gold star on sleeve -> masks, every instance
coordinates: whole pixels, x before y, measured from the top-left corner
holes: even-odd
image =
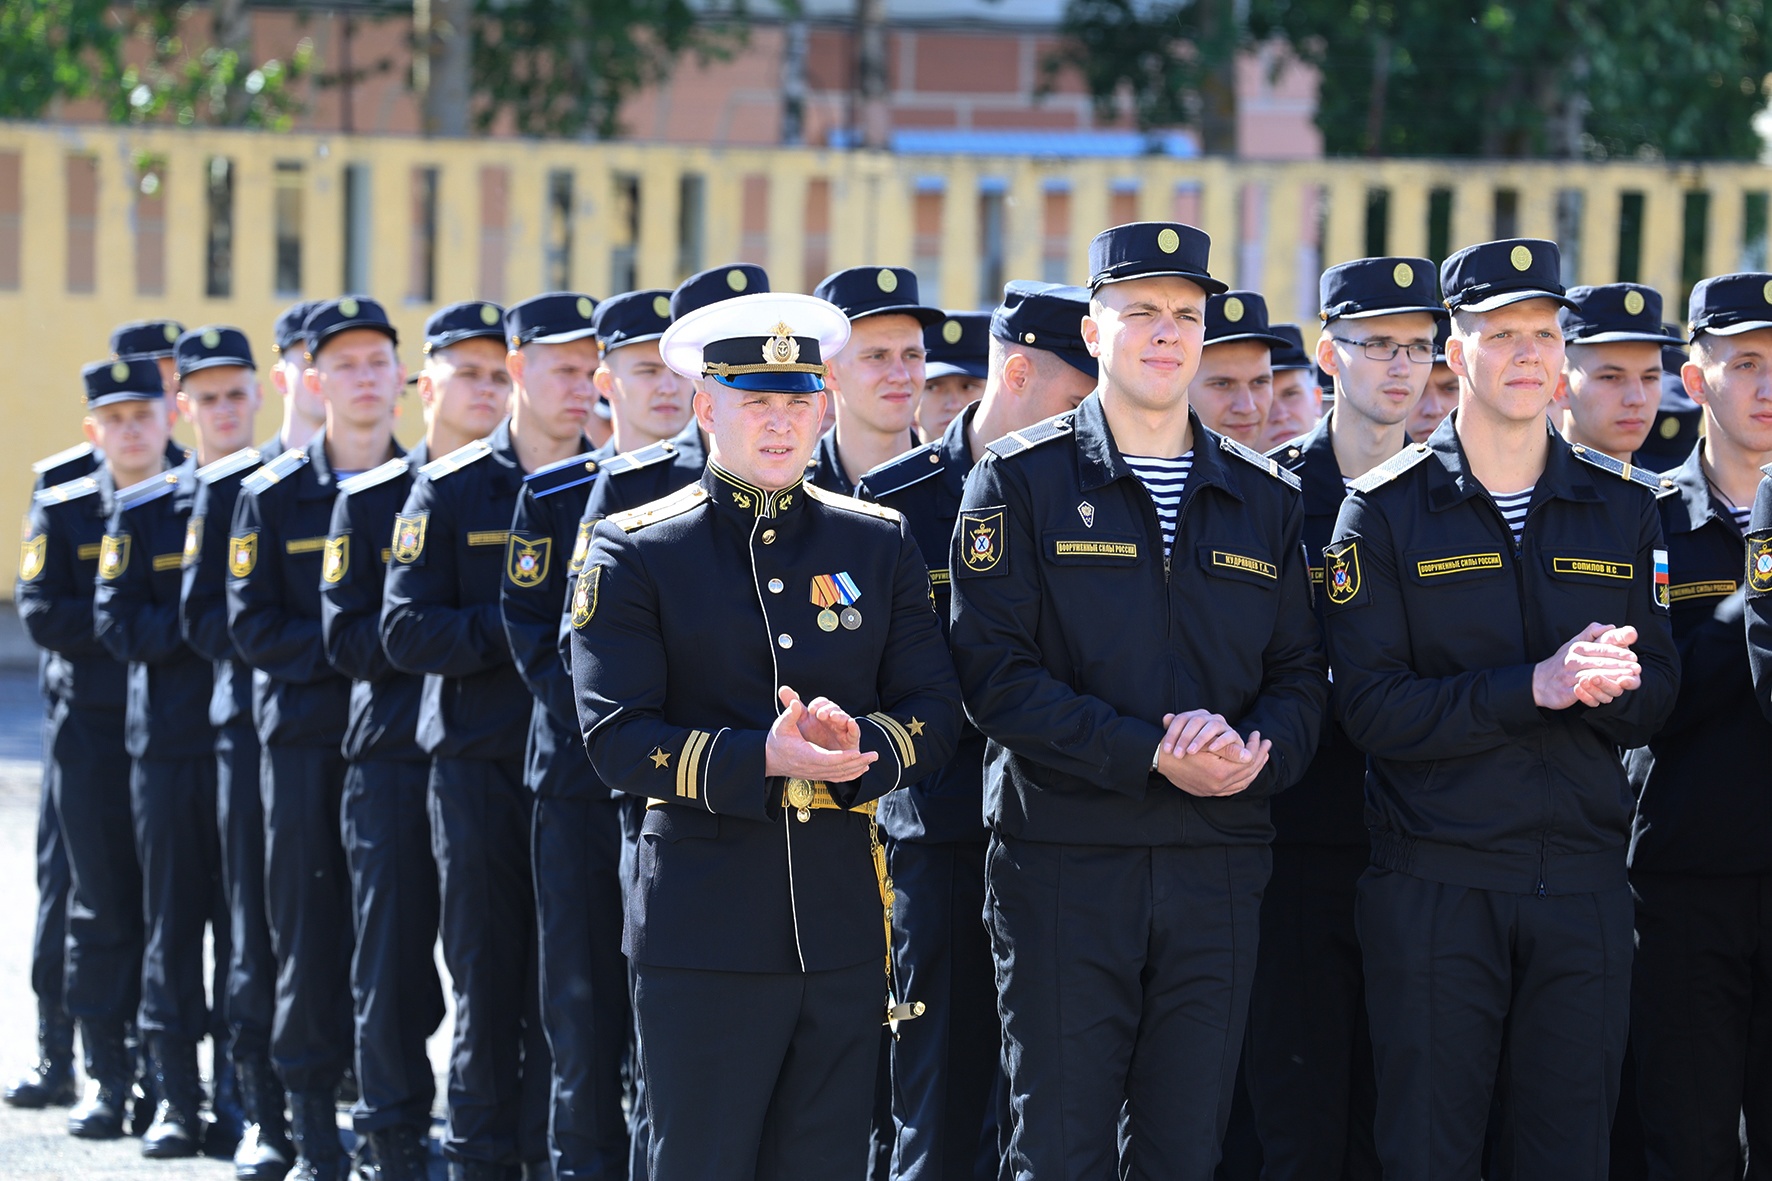
[[[656,748],[650,757],[655,769],[665,769],[669,767],[669,761],[672,755],[668,752],[664,752],[661,748]]]
[[[910,721],[908,729],[909,733],[913,736],[921,736],[925,727],[924,723],[914,717]]]

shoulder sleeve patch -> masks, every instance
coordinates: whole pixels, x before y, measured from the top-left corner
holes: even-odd
[[[246,447],[197,469],[195,475],[198,480],[206,484],[232,475],[263,462],[261,453],[254,447]]]
[[[1003,459],[1020,454],[1040,445],[1071,434],[1073,412],[1066,412],[1023,429],[1011,432],[987,445],[987,450]]]
[[[1772,528],[1751,531],[1746,537],[1746,584],[1749,597],[1758,598],[1772,593]]]
[[[1600,451],[1581,445],[1571,445],[1571,451],[1576,458],[1628,481],[1649,489],[1658,499],[1676,493],[1675,481],[1670,477],[1649,471]]]
[[[1364,601],[1364,589],[1357,538],[1350,538],[1325,547],[1323,551],[1325,592],[1329,603],[1337,607],[1351,606]]]
[[[339,492],[347,496],[384,483],[411,470],[405,458],[398,457],[340,482],[338,486]]]
[[[896,510],[888,507],[821,489],[811,484],[805,484],[805,491],[814,500],[834,508],[845,510],[898,523],[903,521],[902,515]]]
[[[955,532],[963,563],[951,571],[952,577],[989,575],[1008,572],[1000,567],[1006,552],[1006,505],[980,507],[963,511],[956,525]]]
[[[1301,490],[1302,485],[1300,479],[1291,471],[1281,466],[1279,462],[1227,436],[1220,436],[1220,446],[1222,450],[1265,472],[1295,490]]]
[[[91,455],[95,449],[90,442],[84,442],[70,447],[39,460],[30,466],[34,474],[41,474],[59,466]]]
[[[458,449],[423,466],[420,470],[421,475],[433,480],[452,474],[492,453],[492,446],[484,439],[478,439]]]
[[[601,470],[613,476],[650,466],[673,459],[679,451],[671,441],[662,441],[634,451],[619,453],[602,462]]]
[[[258,493],[275,485],[301,469],[310,461],[305,449],[289,449],[270,461],[246,478],[242,485],[243,490]]]
[[[179,483],[179,475],[176,469],[150,478],[120,491],[117,495],[119,507],[124,510],[131,510],[151,502],[175,490]]]
[[[706,500],[708,493],[701,484],[692,484],[668,496],[628,511],[615,514],[607,518],[610,523],[624,532],[632,533],[644,527],[683,514]]]
[[[1427,458],[1432,451],[1425,443],[1416,443],[1407,446],[1395,456],[1351,481],[1350,488],[1355,491],[1370,492],[1393,480]]]

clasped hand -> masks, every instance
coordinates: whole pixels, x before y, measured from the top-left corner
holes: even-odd
[[[859,778],[878,757],[878,752],[861,752],[859,723],[838,706],[823,696],[805,704],[791,687],[783,685],[777,693],[784,708],[768,732],[765,749],[767,775],[827,782],[846,782]]]
[[[1246,742],[1222,716],[1202,709],[1164,715],[1163,721],[1167,729],[1158,752],[1157,771],[1185,793],[1202,797],[1231,796],[1245,789],[1265,767],[1273,744],[1253,730]]]

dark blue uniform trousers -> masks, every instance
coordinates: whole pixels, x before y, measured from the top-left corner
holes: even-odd
[[[1262,901],[1260,950],[1251,997],[1243,1071],[1260,1142],[1264,1181],[1364,1181],[1381,1176],[1373,1138],[1376,1092],[1360,950],[1355,928],[1355,888],[1370,859],[1364,847],[1283,845],[1273,848],[1273,871]]]
[[[141,1030],[191,1044],[214,1032],[220,1047],[225,1031],[212,1020],[204,976],[204,931],[213,923],[216,982],[225,988],[225,967],[229,959],[229,918],[220,878],[216,765],[212,755],[187,759],[137,759],[131,773],[131,791],[136,849],[141,869],[146,932],[138,1024]]]
[[[1637,944],[1632,993],[1632,1041],[1638,1066],[1637,1083],[1649,1178],[1688,1181],[1741,1177],[1741,1134],[1745,1131],[1750,1178],[1772,1177],[1772,875],[1718,876],[1633,872]]]
[[[1502,1097],[1493,1152],[1494,1169],[1514,1181],[1577,1181],[1607,1177],[1611,1126],[1626,1036],[1632,952],[1632,907],[1628,888],[1544,897],[1447,885],[1388,870],[1368,869],[1358,885],[1357,911],[1377,1080],[1376,1144],[1387,1178],[1477,1179],[1494,1095]]]
[[[1012,1125],[1003,1176],[1014,1181],[1144,1179],[1155,1181],[1208,1181],[1217,1163],[1242,1044],[1258,935],[1258,912],[1269,869],[1268,847],[1120,847],[1047,844],[997,836],[991,842],[986,864],[986,900],[1005,1043]]]
[[[861,1176],[866,1167],[884,992],[883,962],[872,959],[854,967],[811,973],[744,973],[638,966],[635,992],[651,1134],[649,1167],[651,1181],[840,1181]]]
[[[629,1135],[623,1108],[623,1068],[632,1029],[627,961],[622,953],[623,891],[620,873],[622,837],[621,803],[605,795],[601,798],[540,797],[535,800],[532,841],[542,1019],[552,1060],[549,1142],[556,1181],[628,1180]]]
[[[539,1014],[534,897],[529,852],[533,799],[522,781],[522,759],[497,760],[434,758],[428,786],[432,847],[440,875],[442,947],[452,980],[456,1011],[448,1084],[448,1124],[443,1150],[451,1159],[506,1164],[546,1159],[550,1063]]]
[[[277,966],[271,943],[265,899],[265,820],[260,781],[261,755],[256,733],[249,722],[219,729],[216,748],[216,820],[220,841],[220,873],[229,913],[230,936],[224,1011],[229,1030],[229,1058],[268,1055],[274,1013]]]
[[[628,1181],[649,1181],[648,1169],[650,1134],[639,1040],[639,1024],[633,1001],[636,978],[633,966],[630,962],[627,966],[628,993],[631,1014],[630,1035],[626,1064],[629,1146]],[[630,897],[638,882],[638,848],[646,807],[646,800],[624,794],[618,801],[621,821],[620,880],[623,900]]]
[[[56,807],[70,871],[64,996],[67,1010],[75,1018],[120,1034],[136,1014],[140,993],[143,934],[142,888],[130,806],[130,759],[125,750],[123,709],[72,709],[63,702],[56,707],[53,744]]]
[[[359,1098],[352,1111],[353,1126],[360,1135],[406,1123],[428,1135],[435,1084],[425,1042],[440,1025],[446,1012],[434,955],[438,926],[438,879],[431,851],[427,804],[429,761],[366,760],[348,764],[341,808],[341,828],[349,871],[356,942],[351,963],[355,1056]]]
[[[66,955],[66,920],[71,877],[55,804],[55,766],[51,752],[55,731],[53,702],[46,702],[47,710],[42,729],[42,774],[36,840],[36,880],[39,893],[33,936],[30,971],[32,989],[42,1007],[58,1010],[64,1009],[64,970]]]
[[[271,938],[278,967],[271,1047],[272,1063],[289,1093],[332,1094],[352,1056],[352,1020],[349,972],[353,941],[350,888],[340,829],[340,807],[346,763],[337,748],[274,744],[263,747],[261,772],[265,815],[266,900]]]
[[[908,1181],[996,1181],[1000,1160],[998,1105],[1008,1101],[1000,1064],[1001,1044],[989,934],[983,917],[986,842],[928,843],[889,841],[887,846],[893,889],[893,965],[901,1000],[924,1002],[925,1015],[900,1024],[899,1037],[891,1046],[894,1132],[890,1177]]]

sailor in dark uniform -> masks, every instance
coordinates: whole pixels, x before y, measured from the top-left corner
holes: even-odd
[[[915,446],[914,411],[925,377],[924,329],[948,319],[943,310],[919,304],[916,274],[904,267],[862,266],[834,272],[819,283],[814,294],[840,308],[851,323],[852,335],[841,353],[827,358],[829,393],[836,406],[836,424],[819,441],[807,479],[828,490],[850,495],[860,475]]]
[[[855,1177],[865,1165],[885,983],[880,904],[886,887],[873,821],[874,800],[937,769],[953,748],[959,710],[923,564],[897,513],[814,489],[802,481],[823,409],[821,355],[842,347],[848,326],[836,308],[807,296],[753,295],[699,311],[674,325],[662,349],[676,371],[704,380],[695,409],[715,448],[703,480],[666,499],[602,522],[574,598],[573,666],[579,712],[594,765],[608,784],[650,799],[625,943],[637,974],[636,1000],[651,1119],[651,1179]]]
[[[995,1181],[1002,1156],[999,1121],[1007,1106],[989,934],[983,920],[987,831],[983,818],[984,735],[964,724],[954,756],[939,772],[882,799],[878,813],[894,889],[892,954],[903,991],[928,1006],[923,1017],[904,1026],[891,1046],[892,1145],[888,1175],[906,1181]],[[985,377],[982,397],[954,417],[941,437],[864,475],[857,495],[901,512],[931,572],[937,611],[945,628],[950,607],[949,548],[967,473],[991,442],[1074,408],[1094,388],[1099,366],[1082,341],[1081,324],[1089,309],[1086,288],[1012,280],[995,312],[984,316],[969,355],[944,350],[945,364],[978,364]],[[929,329],[930,348],[956,349],[970,341],[959,316]]]
[[[69,1133],[90,1139],[120,1136],[136,1069],[124,1042],[139,1000],[143,927],[141,884],[131,815],[129,754],[125,746],[126,671],[94,635],[93,598],[103,540],[117,487],[134,485],[165,467],[168,423],[159,368],[149,359],[102,361],[82,370],[87,396],[86,434],[106,458],[91,474],[35,494],[15,592],[21,620],[34,641],[51,653],[48,682],[57,700],[50,733],[55,805],[71,874],[65,965],[66,1010],[79,1022],[88,1080],[85,1095],[69,1116]],[[147,1112],[139,1110],[136,1121],[145,1128]]]

